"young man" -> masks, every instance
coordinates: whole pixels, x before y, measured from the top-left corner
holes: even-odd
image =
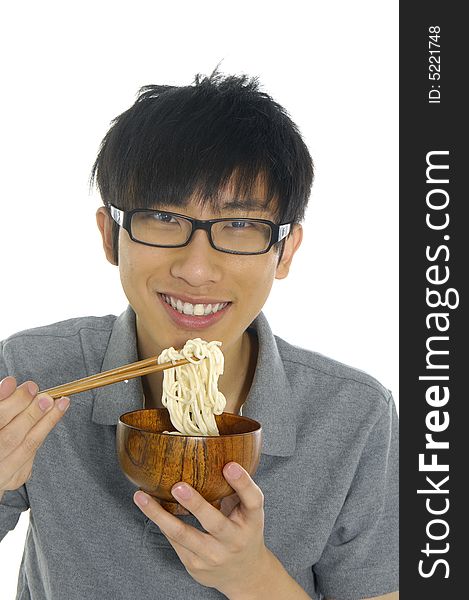
[[[302,238],[301,225],[313,177],[312,161],[298,131],[283,109],[246,77],[225,77],[216,73],[187,87],[153,86],[144,87],[134,105],[115,120],[102,145],[92,172],[105,204],[96,213],[107,259],[118,267],[129,306],[121,316],[78,318],[15,334],[2,343],[0,373],[0,469],[0,535],[14,527],[21,511],[31,508],[29,532],[20,573],[18,598],[83,600],[133,598],[317,599],[397,598],[397,426],[395,408],[389,391],[368,375],[274,337],[261,311],[275,279],[285,278]],[[237,494],[226,500],[219,512],[184,482],[174,485],[173,495],[192,515],[188,517],[171,516],[157,502],[131,485],[120,471],[115,454],[116,422],[122,413],[139,408],[160,406],[162,377],[156,374],[75,395],[69,407],[69,399],[54,400],[37,391],[151,356],[194,337],[222,341],[226,369],[219,386],[227,399],[226,410],[259,420],[265,433],[261,461],[254,481],[236,462],[224,466],[223,474]]]

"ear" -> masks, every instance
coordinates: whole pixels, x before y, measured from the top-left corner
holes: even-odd
[[[285,241],[284,250],[281,259],[278,264],[275,277],[277,279],[283,279],[287,277],[294,254],[298,250],[303,238],[303,230],[301,224],[293,224],[291,232]]]
[[[103,246],[107,260],[113,265],[117,266],[117,264],[114,260],[113,254],[112,235],[112,220],[108,212],[104,207],[100,207],[96,213],[96,219],[98,227],[102,237],[103,242]]]

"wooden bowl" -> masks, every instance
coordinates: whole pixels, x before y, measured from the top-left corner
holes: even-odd
[[[168,434],[162,431],[174,431],[167,409],[163,408],[137,410],[126,413],[120,417],[117,427],[117,453],[122,470],[129,480],[142,490],[158,499],[164,508],[173,514],[189,514],[171,495],[171,487],[182,480],[194,488],[210,503],[219,508],[222,498],[235,492],[223,477],[222,469],[229,461],[235,461],[245,468],[250,475],[254,474],[259,463],[262,439],[261,425],[257,421],[229,413],[224,413],[215,417],[220,436],[192,436]]]

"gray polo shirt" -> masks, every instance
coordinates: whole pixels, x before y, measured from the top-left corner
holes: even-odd
[[[273,335],[262,312],[251,326],[259,340],[258,364],[243,414],[262,422],[264,439],[260,465],[254,479],[265,495],[265,544],[312,598],[330,597],[339,600],[349,600],[380,595],[397,589],[398,488],[397,483],[397,417],[391,394],[369,375],[315,353],[291,345]],[[140,378],[72,396],[71,407],[37,453],[31,479],[20,490],[5,493],[0,506],[0,539],[17,524],[20,512],[30,508],[30,522],[20,574],[17,599],[27,600],[212,599],[224,597],[216,590],[199,585],[189,575],[163,534],[133,503],[135,488],[120,471],[115,448],[116,423],[122,413],[142,407],[143,394]],[[20,382],[33,379],[43,389],[138,360],[134,313],[130,306],[122,315],[78,318],[15,334],[1,344],[0,379],[10,374]],[[194,516],[180,517],[200,528]]]

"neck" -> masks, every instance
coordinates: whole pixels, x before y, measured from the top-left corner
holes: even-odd
[[[256,335],[245,331],[237,343],[225,351],[222,346],[225,360],[224,374],[219,379],[219,389],[224,395],[227,401],[224,412],[238,414],[248,395],[252,382],[257,361],[258,344]],[[142,382],[145,399],[145,408],[155,408],[162,407],[161,402],[163,375],[160,371],[143,377]],[[138,346],[139,359],[142,360],[156,354],[153,349],[147,348],[139,339]]]

